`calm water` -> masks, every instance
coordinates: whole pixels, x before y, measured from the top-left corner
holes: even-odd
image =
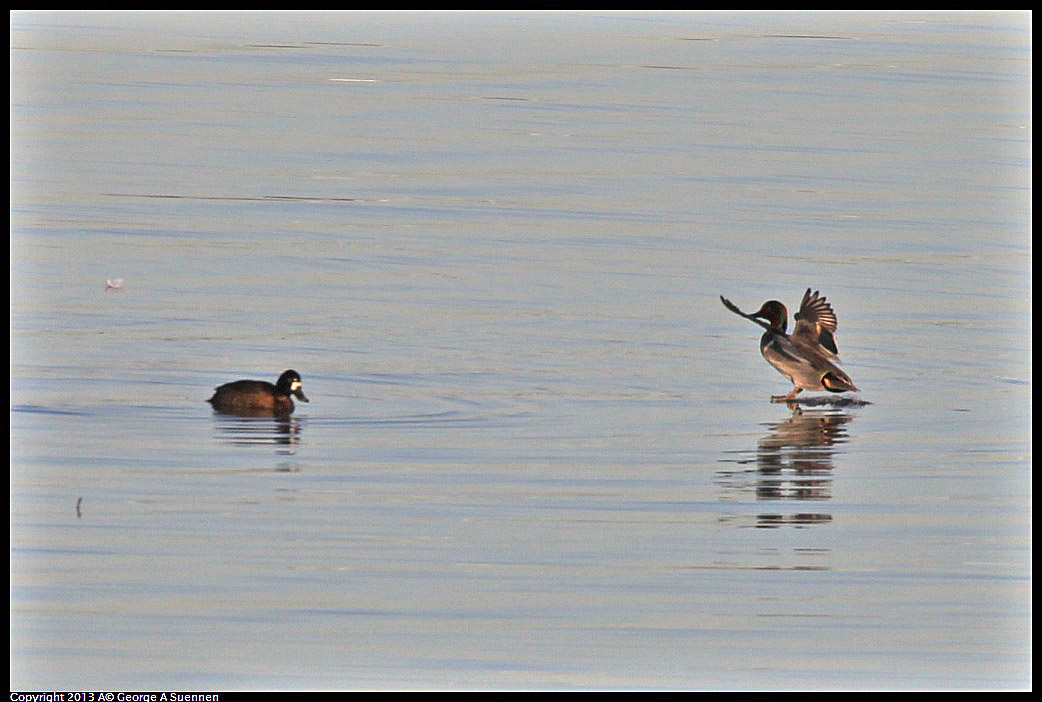
[[[306,688],[1025,688],[1031,685],[1031,45],[1029,14],[492,14],[124,15],[23,13],[11,16],[11,689]],[[800,413],[767,400],[791,387],[758,356],[759,329],[720,306],[721,293],[747,311],[774,297],[794,308],[808,285],[825,293],[837,309],[842,359],[870,405],[806,405]],[[310,401],[287,420],[220,417],[205,402],[215,385],[247,376],[271,380],[288,367],[300,371]]]

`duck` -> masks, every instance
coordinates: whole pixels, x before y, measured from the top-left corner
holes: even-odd
[[[265,381],[244,379],[224,384],[216,388],[212,397],[208,401],[217,412],[229,414],[241,414],[255,416],[266,415],[289,415],[294,409],[293,396],[305,403],[309,401],[302,391],[302,378],[296,371],[291,369],[283,372],[274,385]]]
[[[805,390],[838,393],[859,391],[850,376],[838,366],[839,358],[835,337],[838,321],[832,306],[820,292],[808,288],[803,297],[799,310],[794,316],[795,326],[791,335],[787,333],[788,311],[784,304],[776,300],[765,301],[758,311],[750,315],[743,312],[729,300],[721,295],[720,299],[727,309],[763,327],[765,331],[760,340],[760,350],[765,360],[793,383],[793,390],[785,396],[771,396],[772,402],[794,403],[798,394]]]

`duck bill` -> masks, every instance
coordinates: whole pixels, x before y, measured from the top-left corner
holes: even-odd
[[[301,401],[307,403],[310,401],[308,399],[300,389],[298,389],[294,392],[294,396]]]

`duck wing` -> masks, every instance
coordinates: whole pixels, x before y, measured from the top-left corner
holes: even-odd
[[[766,330],[779,334],[783,337],[788,338],[788,335],[772,328],[771,325],[764,321],[753,316],[743,312],[729,300],[720,295],[720,300],[726,308],[734,313],[751,321],[762,327]]]
[[[812,347],[820,347],[823,353],[827,356],[834,359],[838,354],[834,333],[838,326],[838,320],[832,307],[825,297],[820,295],[819,291],[812,292],[809,287],[804,295],[799,311],[794,316],[796,324],[792,337],[798,342]]]

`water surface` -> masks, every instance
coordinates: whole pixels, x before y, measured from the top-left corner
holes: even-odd
[[[967,689],[1030,687],[1031,28],[1027,14],[170,14],[18,13],[12,16],[11,473],[12,689],[442,688]],[[774,297],[794,308],[809,285],[835,304],[843,363],[870,404],[808,404],[798,411],[766,400],[790,386],[758,356],[759,329],[720,306],[721,293],[746,310]],[[300,371],[310,402],[283,419],[221,417],[205,403],[215,385],[247,376],[272,381],[287,367]]]

